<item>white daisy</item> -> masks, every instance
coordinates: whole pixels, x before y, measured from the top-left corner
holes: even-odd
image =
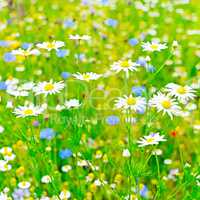
[[[64,167],[63,165],[61,169],[63,173],[64,171],[66,173],[72,169],[71,165],[64,165]]]
[[[7,171],[11,170],[12,166],[11,165],[7,163],[8,162],[4,160],[0,160],[0,171],[4,172]]]
[[[73,108],[77,108],[81,106],[81,103],[80,105],[79,100],[75,99],[71,99],[66,101],[65,102],[65,107],[68,109]]]
[[[48,175],[46,175],[41,178],[41,182],[45,184],[51,183],[52,180],[50,176]]]
[[[82,74],[81,73],[73,74],[73,75],[76,79],[83,80],[89,82],[91,80],[95,80],[99,79],[102,75],[91,72],[87,72]]]
[[[170,83],[166,85],[166,87],[165,91],[169,93],[170,96],[177,97],[177,99],[183,103],[188,103],[186,102],[195,98],[195,91],[192,87],[185,85],[187,86],[182,86],[177,84],[171,83]]]
[[[155,107],[158,111],[158,112],[163,111],[163,114],[167,113],[170,117],[172,120],[174,114],[175,116],[179,115],[180,111],[180,106],[178,106],[178,104],[175,99],[174,99],[168,95],[166,95],[160,92],[158,92],[156,96],[155,94],[151,100],[150,98],[149,104],[151,107]]]
[[[69,199],[71,197],[71,193],[69,191],[65,190],[61,191],[61,192],[59,196],[60,199],[62,200]]]
[[[44,108],[39,106],[35,106],[32,104],[28,105],[20,106],[16,108],[15,109],[13,113],[16,114],[17,117],[22,117],[22,118],[30,116],[36,116],[40,114],[44,111]]]
[[[91,39],[91,36],[85,35],[79,36],[81,35],[75,34],[77,35],[71,35],[70,34],[69,39],[74,40],[86,40],[86,41]]]
[[[142,44],[143,51],[152,51],[150,52],[157,51],[161,51],[162,49],[166,49],[167,48],[166,44],[161,44],[157,42],[153,41],[151,42],[147,42]]]
[[[136,63],[131,61],[132,60],[120,60],[116,62],[114,62],[111,66],[111,70],[116,71],[117,73],[121,71],[124,71],[127,75],[129,71],[135,71],[137,70],[137,66],[138,66],[140,65]]]
[[[19,183],[18,186],[20,189],[27,189],[31,186],[30,182],[27,181],[23,181]]]
[[[3,126],[0,125],[0,134],[4,132],[4,130],[5,130]]]
[[[145,110],[146,106],[146,101],[144,97],[134,97],[131,95],[127,96],[125,95],[122,97],[118,97],[116,101],[115,106],[118,109],[123,109],[128,110],[128,109],[132,110],[136,112],[141,112]]]
[[[13,49],[12,54],[17,55],[26,56],[24,57],[31,55],[39,55],[40,53],[41,52],[37,49],[33,49],[29,48],[25,50],[20,48],[16,50],[14,50]]]
[[[46,42],[40,43],[36,45],[38,48],[45,49],[49,51],[54,50],[56,50],[64,46],[66,44],[62,41],[54,41],[50,42]]]
[[[53,94],[60,92],[60,89],[61,91],[64,87],[64,83],[63,81],[57,82],[54,83],[51,79],[49,82],[45,81],[44,82],[40,82],[33,88],[33,92],[34,91],[36,95],[43,94],[45,94],[47,96],[49,93],[50,95]]]
[[[158,143],[162,141],[166,141],[166,140],[162,134],[160,137],[159,133],[151,133],[150,135],[142,137],[136,142],[139,143],[139,147],[141,147],[149,145],[155,145],[160,144]]]

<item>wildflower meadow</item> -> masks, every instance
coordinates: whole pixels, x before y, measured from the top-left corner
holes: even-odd
[[[200,4],[199,0],[0,0],[0,200],[161,200],[200,200]]]

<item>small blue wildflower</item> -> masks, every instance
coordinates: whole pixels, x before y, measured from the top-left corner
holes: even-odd
[[[63,79],[67,79],[72,75],[68,72],[63,72],[62,71],[61,76]]]
[[[68,55],[69,55],[69,50],[65,49],[59,49],[56,51],[56,55],[59,57],[64,57]]]
[[[16,60],[15,54],[14,56],[11,52],[8,52],[4,54],[3,58],[5,62],[12,62]]]
[[[114,115],[110,115],[112,116],[108,116],[106,119],[106,123],[110,125],[115,125],[119,123],[120,121],[119,117]]]
[[[143,92],[145,92],[145,87],[143,86],[136,86],[132,87],[132,93],[133,93],[137,96],[142,96]]]
[[[40,139],[44,139],[51,140],[55,135],[56,134],[53,129],[49,128],[45,128],[47,129],[42,129],[40,133]]]
[[[112,27],[116,27],[118,23],[118,21],[114,19],[110,18],[106,20],[105,19],[105,24]]]
[[[134,38],[130,38],[132,39],[129,39],[128,43],[132,46],[134,46],[138,44],[138,40]]]
[[[140,191],[140,195],[145,198],[148,196],[148,189],[146,185],[143,185],[142,189]]]
[[[32,47],[34,45],[31,43],[23,43],[21,47],[26,50],[27,49]]]
[[[145,109],[139,108],[141,109],[139,109],[136,111],[137,113],[142,115],[143,114],[145,113]]]
[[[7,86],[5,82],[0,82],[0,90],[6,90],[7,88]]]
[[[72,151],[69,149],[64,149],[59,152],[59,157],[62,159],[68,158],[72,156]]]
[[[9,46],[9,42],[7,41],[1,40],[0,43],[0,47],[8,47]]]
[[[70,28],[74,26],[75,24],[75,23],[72,19],[68,19],[66,20],[65,20],[63,24],[64,28]]]
[[[109,0],[102,0],[99,2],[103,5],[108,5],[109,4]]]
[[[145,67],[147,63],[145,59],[141,59],[141,58],[137,60],[136,63],[144,67],[144,65]]]
[[[81,53],[79,54],[75,54],[75,58],[81,60],[81,61],[85,59],[85,54]]]
[[[155,71],[155,67],[153,65],[149,64],[146,66],[146,69],[148,72],[153,73]]]

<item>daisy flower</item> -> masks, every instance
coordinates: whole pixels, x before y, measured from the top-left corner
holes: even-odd
[[[46,42],[40,43],[36,45],[38,48],[45,49],[49,51],[56,49],[54,50],[56,50],[64,46],[66,44],[62,41],[54,41],[52,42]]]
[[[23,181],[19,183],[18,186],[20,189],[27,189],[31,186],[30,182],[27,181]]]
[[[85,72],[87,73],[84,73],[80,74],[82,73],[73,74],[73,76],[77,79],[89,82],[91,80],[95,80],[99,79],[102,75],[91,72]]]
[[[81,35],[75,34],[77,35],[71,35],[70,34],[69,39],[74,40],[86,40],[86,41],[91,39],[91,36],[85,35],[79,36]]]
[[[160,143],[158,142],[166,141],[166,140],[163,135],[161,135],[158,133],[151,133],[150,135],[146,136],[140,138],[137,142],[139,144],[139,148],[140,147],[151,145],[156,145]]]
[[[44,111],[44,108],[39,106],[35,106],[32,104],[28,105],[20,106],[16,108],[15,109],[13,113],[16,114],[17,117],[23,117],[21,118],[32,116],[36,116],[40,114]]]
[[[147,42],[142,44],[143,51],[148,51],[152,52],[156,51],[160,51],[167,48],[166,44],[161,44],[157,42],[153,41],[151,42]]]
[[[64,87],[64,83],[63,81],[57,82],[54,83],[51,79],[49,82],[45,81],[43,82],[39,82],[33,89],[33,91],[37,94],[35,95],[44,94],[47,96],[49,93],[50,95],[53,94],[60,92],[60,89],[61,91]]]
[[[26,50],[20,48],[16,50],[15,50],[12,51],[13,56],[14,55],[26,56],[24,57],[31,55],[39,55],[40,53],[40,51],[36,49],[33,49],[29,48]]]
[[[123,109],[128,110],[128,109],[132,110],[136,112],[140,112],[145,110],[146,106],[146,101],[144,97],[134,97],[131,95],[127,96],[125,95],[122,97],[118,97],[116,101],[115,106],[118,109]]]
[[[166,85],[166,87],[165,91],[168,92],[169,95],[175,97],[181,102],[186,103],[186,102],[195,98],[195,91],[192,87],[185,85],[187,86],[182,86],[177,84],[171,83],[170,83]]]
[[[174,99],[168,95],[166,95],[160,92],[157,93],[157,94],[152,97],[152,99],[150,99],[149,104],[151,107],[155,107],[158,111],[158,112],[163,111],[163,114],[167,113],[170,117],[172,119],[173,119],[173,115],[179,115],[180,111],[180,106],[178,106],[178,104],[175,99]]]
[[[65,107],[68,109],[73,108],[77,108],[81,106],[81,103],[80,105],[79,100],[75,99],[71,99],[67,101],[65,101]]]
[[[0,160],[0,171],[5,172],[5,171],[9,171],[12,167],[11,165],[7,163],[8,162],[4,160]]]
[[[59,196],[60,199],[62,200],[69,199],[71,197],[71,193],[69,191],[65,190],[61,191],[61,192]]]
[[[135,71],[137,70],[137,66],[139,66],[139,64],[135,63],[130,60],[120,60],[116,62],[114,62],[111,66],[111,70],[116,71],[117,73],[121,71],[124,71],[127,75],[129,71]]]

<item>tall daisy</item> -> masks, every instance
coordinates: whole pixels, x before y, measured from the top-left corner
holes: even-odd
[[[142,44],[143,51],[148,51],[152,52],[156,51],[160,51],[167,48],[166,44],[164,44],[166,43],[162,44],[161,43],[154,41],[150,42],[147,42]]]
[[[144,97],[134,97],[131,95],[127,96],[125,95],[122,97],[118,97],[116,101],[115,102],[115,107],[118,109],[132,110],[136,112],[141,112],[145,111],[146,105],[146,101]]]
[[[56,50],[64,46],[66,44],[62,41],[54,41],[50,42],[46,42],[40,43],[36,45],[38,48],[45,49],[49,51],[54,50]]]
[[[33,49],[29,48],[25,50],[20,48],[15,50],[14,51],[13,49],[12,54],[17,55],[23,56],[26,57],[30,55],[39,55],[40,53],[41,52],[37,49]]]
[[[161,135],[158,133],[151,133],[150,135],[146,136],[140,138],[137,142],[139,144],[139,148],[140,147],[151,145],[156,145],[160,143],[158,142],[166,141],[166,140],[163,135]]]
[[[149,104],[150,106],[156,108],[160,113],[162,110],[163,114],[167,113],[170,117],[172,120],[174,114],[175,115],[179,115],[180,113],[181,108],[180,107],[174,98],[173,98],[168,95],[166,95],[160,92],[159,92],[151,98],[149,102]]]
[[[81,73],[83,74],[79,73],[73,74],[73,76],[77,79],[89,82],[91,80],[95,80],[99,79],[102,75],[91,72],[87,72],[85,73]]]
[[[16,108],[15,108],[13,113],[16,114],[17,117],[21,117],[23,118],[31,116],[36,116],[40,114],[44,111],[44,108],[39,106],[35,106],[32,104],[29,105],[19,106]]]
[[[177,84],[171,83],[170,83],[166,85],[166,87],[165,91],[168,92],[169,95],[177,98],[177,99],[183,103],[187,103],[186,102],[195,98],[195,91],[192,87],[188,86],[187,85],[183,86]]]
[[[132,60],[120,60],[116,62],[114,62],[111,66],[111,70],[116,71],[117,73],[121,71],[124,71],[128,76],[128,72],[131,71],[135,71],[137,70],[137,66],[138,66],[140,65],[136,63],[131,61]]]
[[[52,95],[51,94],[59,93],[64,87],[64,83],[63,81],[57,82],[53,82],[51,79],[49,82],[45,81],[44,82],[40,82],[33,88],[33,92],[34,91],[36,95],[43,94],[47,96],[48,94]]]

